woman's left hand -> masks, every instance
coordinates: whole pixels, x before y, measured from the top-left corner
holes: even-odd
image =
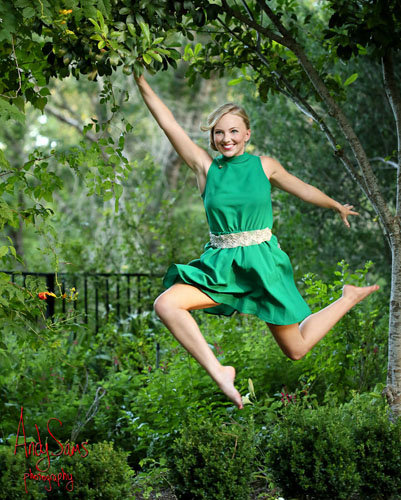
[[[359,213],[352,210],[354,206],[349,204],[345,204],[343,205],[339,204],[339,206],[335,208],[338,212],[345,225],[346,225],[349,229],[350,225],[348,221],[348,216],[351,215],[359,215]]]

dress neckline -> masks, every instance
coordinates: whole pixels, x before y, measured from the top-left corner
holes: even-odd
[[[245,152],[243,154],[231,157],[226,157],[223,155],[218,156],[216,159],[217,163],[224,162],[222,163],[231,164],[239,164],[243,163],[247,161],[251,155],[249,153]]]

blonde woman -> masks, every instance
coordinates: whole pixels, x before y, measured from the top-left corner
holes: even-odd
[[[203,367],[223,392],[240,410],[243,406],[241,395],[234,386],[235,367],[221,365],[208,345],[189,311],[201,309],[213,314],[231,315],[236,311],[257,316],[266,322],[282,351],[293,360],[301,359],[352,307],[380,287],[376,285],[366,287],[344,286],[342,297],[313,315],[296,288],[289,258],[280,248],[276,238],[272,233],[272,213],[270,189],[273,185],[317,206],[334,209],[349,228],[348,216],[357,215],[350,204],[342,205],[319,190],[287,172],[275,159],[265,156],[255,156],[245,152],[245,146],[251,135],[249,118],[242,108],[231,103],[225,104],[212,113],[204,130],[209,130],[211,148],[220,154],[214,160],[206,150],[195,144],[177,122],[169,109],[155,93],[142,75],[135,79],[145,103],[181,158],[195,174],[204,205],[210,230],[210,238],[201,257],[185,265],[171,264],[162,282],[167,289],[155,300],[154,308],[161,320],[181,344]]]

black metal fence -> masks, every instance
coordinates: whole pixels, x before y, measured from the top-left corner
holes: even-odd
[[[161,276],[143,273],[47,273],[2,271],[12,276],[10,280],[22,286],[31,288],[29,281],[33,280],[35,289],[55,293],[58,297],[46,296],[47,310],[47,317],[52,317],[59,313],[66,313],[70,311],[76,311],[84,323],[93,325],[97,333],[100,326],[111,319],[118,321],[128,318],[133,314],[152,309],[153,301],[162,289]]]

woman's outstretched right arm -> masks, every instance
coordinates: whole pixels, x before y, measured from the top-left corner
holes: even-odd
[[[189,167],[197,173],[202,175],[206,171],[212,160],[211,156],[202,148],[195,144],[192,140],[177,122],[169,109],[153,90],[143,76],[137,77],[134,74],[134,77],[145,103],[159,125],[165,133],[175,150]]]

